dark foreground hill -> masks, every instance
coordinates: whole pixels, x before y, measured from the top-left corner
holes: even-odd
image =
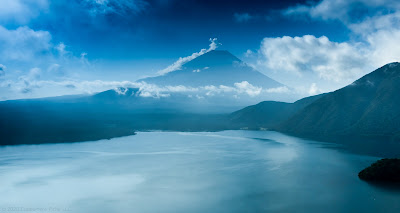
[[[292,134],[302,136],[322,138],[346,138],[344,137],[372,140],[379,140],[397,143],[400,138],[400,63],[392,63],[386,65],[363,77],[351,84],[343,88],[325,95],[298,112],[276,129]]]
[[[367,181],[380,182],[395,182],[400,183],[400,159],[383,159],[379,160],[363,170],[358,174],[359,178]]]
[[[385,156],[399,156],[400,152],[400,63],[390,63],[368,74],[349,85],[343,88],[333,92],[314,97],[304,98],[292,104],[277,102],[262,102],[253,106],[247,107],[232,114],[230,118],[234,125],[255,129],[266,128],[275,130],[297,136],[319,140],[344,144],[349,148],[359,152]]]

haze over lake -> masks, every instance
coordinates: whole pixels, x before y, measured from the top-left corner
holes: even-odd
[[[310,141],[284,135],[280,133],[267,131],[224,131],[218,132],[188,133],[184,132],[140,132],[136,135],[99,141],[78,143],[8,146],[0,147],[0,192],[2,196],[0,200],[0,210],[8,211],[14,208],[21,212],[142,212],[317,212],[400,212],[400,192],[368,184],[358,179],[357,173],[378,158],[349,153],[332,144]]]

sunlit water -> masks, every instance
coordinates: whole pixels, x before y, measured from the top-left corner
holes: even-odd
[[[129,213],[162,212],[325,212],[400,212],[400,192],[371,185],[358,179],[357,173],[378,158],[350,154],[330,144],[318,143],[284,135],[276,132],[256,131],[226,131],[215,133],[145,132],[132,136],[94,142],[0,147],[0,212],[125,212]]]

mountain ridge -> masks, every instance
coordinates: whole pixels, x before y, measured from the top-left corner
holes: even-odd
[[[400,63],[394,62],[385,65],[365,75],[347,86],[332,92],[326,93],[313,98],[311,97],[304,98],[292,104],[275,102],[262,102],[258,104],[244,108],[231,114],[231,120],[238,124],[237,128],[248,127],[252,129],[267,129],[277,131],[298,137],[302,137],[322,141],[344,144],[349,149],[366,154],[386,156],[399,156],[400,150],[400,136],[400,97],[398,93],[400,90]],[[304,104],[298,104],[304,101]]]
[[[317,133],[323,135],[330,135],[334,134],[341,135],[351,135],[357,128],[363,132],[355,131],[359,134],[372,133],[371,131],[378,133],[379,126],[383,125],[390,129],[386,122],[392,121],[393,115],[397,120],[400,115],[400,109],[393,105],[400,104],[400,98],[396,95],[396,91],[400,91],[400,63],[390,63],[366,75],[345,87],[330,93],[300,111],[292,118],[277,128],[278,129],[290,133],[300,132],[305,135],[309,134],[311,135]],[[390,131],[381,130],[380,132],[386,135],[395,131],[400,131],[400,129],[396,130],[392,128],[400,128],[400,123],[396,123],[392,126]],[[319,130],[322,125],[325,130]],[[376,108],[381,107],[385,109]],[[372,115],[378,113],[379,115]]]

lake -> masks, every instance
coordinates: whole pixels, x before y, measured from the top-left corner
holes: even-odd
[[[306,140],[270,131],[225,131],[195,133],[179,132],[139,132],[137,135],[93,142],[12,146],[0,147],[0,212],[114,212],[130,213],[163,212],[296,212],[400,212],[400,191],[372,185],[358,179],[357,173],[379,158],[354,154],[347,152],[337,145]]]

